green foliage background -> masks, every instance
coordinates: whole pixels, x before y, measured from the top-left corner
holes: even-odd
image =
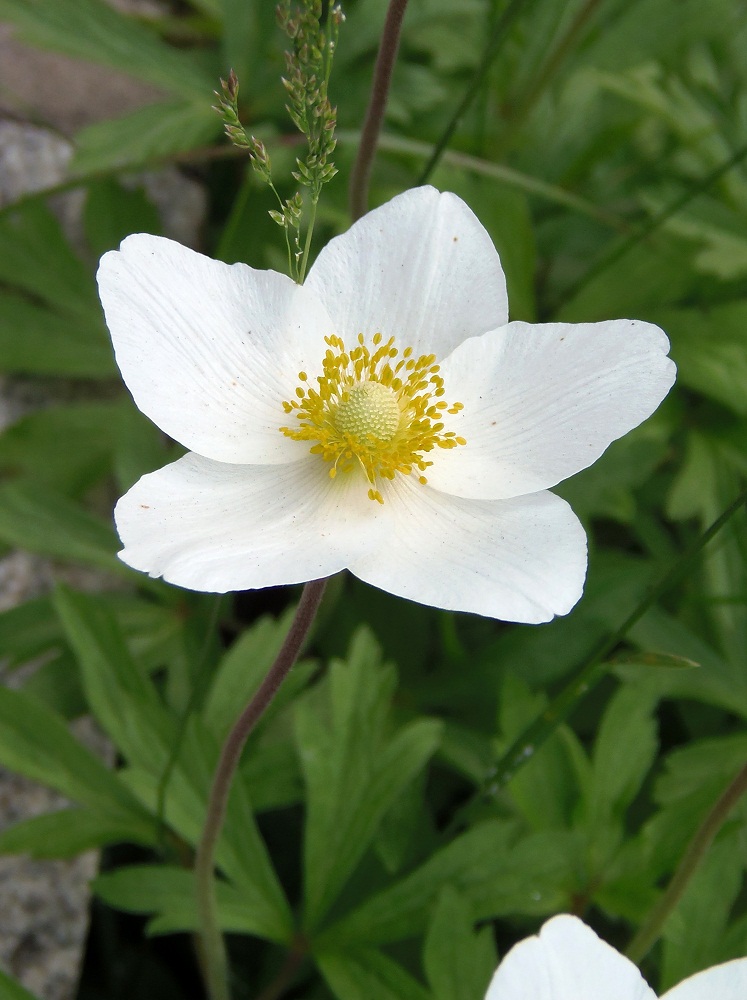
[[[430,180],[466,199],[502,252],[513,319],[587,321],[623,316],[658,322],[671,337],[679,384],[653,417],[561,488],[590,533],[591,563],[585,596],[569,617],[540,627],[516,626],[409,605],[347,578],[332,585],[307,654],[249,742],[219,848],[221,921],[231,940],[238,996],[259,996],[293,954],[289,995],[322,1000],[480,1000],[500,952],[559,910],[579,913],[622,948],[655,903],[702,818],[747,758],[745,516],[737,513],[689,571],[626,635],[566,723],[551,727],[506,784],[494,780],[504,752],[680,555],[740,492],[747,467],[747,22],[742,0],[461,0],[411,0],[371,194],[372,206],[419,182],[431,151],[466,92],[474,97]],[[98,400],[53,406],[21,419],[0,437],[0,543],[104,571],[113,581],[107,593],[81,594],[65,587],[0,615],[0,653],[15,666],[41,656],[44,664],[19,691],[0,689],[0,763],[63,792],[76,805],[1,832],[0,851],[65,858],[92,846],[138,845],[96,879],[95,892],[110,907],[147,916],[151,936],[193,931],[196,918],[190,862],[220,741],[266,671],[286,627],[292,592],[218,600],[145,579],[118,562],[108,502],[173,455],[173,446],[135,410],[117,375],[93,282],[96,258],[133,230],[159,231],[159,215],[143,190],[120,183],[134,169],[188,161],[212,194],[203,250],[221,259],[284,270],[283,238],[266,213],[274,204],[245,161],[223,142],[211,92],[232,65],[241,79],[244,119],[272,153],[275,178],[289,177],[295,152],[280,85],[283,42],[270,5],[259,0],[188,0],[161,19],[135,21],[97,0],[0,0],[0,14],[30,43],[119,69],[163,88],[162,102],[80,132],[68,184],[86,191],[84,258],[68,245],[42,191],[0,212],[0,366],[9,376],[87,379],[106,387]],[[653,987],[663,990],[700,968],[747,953],[747,803],[738,804],[644,965]],[[324,191],[314,246],[347,227],[347,188],[384,11],[374,0],[349,0],[329,93],[338,106],[338,178]],[[111,772],[69,734],[68,720],[92,711],[118,751],[120,767]],[[153,972],[153,996],[193,997],[199,993],[162,968]],[[472,83],[486,51],[494,56],[480,85]],[[27,995],[0,979],[9,997]]]

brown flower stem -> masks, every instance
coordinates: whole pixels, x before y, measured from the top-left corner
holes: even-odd
[[[208,997],[212,1000],[230,1000],[227,956],[219,921],[214,875],[216,847],[224,821],[232,781],[248,736],[272,701],[281,684],[295,663],[313,622],[324,592],[326,579],[309,582],[305,585],[295,616],[275,661],[258,689],[226,737],[214,775],[202,835],[196,851],[195,872],[198,916]]]
[[[680,901],[691,879],[704,859],[714,839],[738,801],[747,791],[747,765],[745,765],[727,787],[713,806],[692,838],[668,886],[632,940],[626,952],[627,957],[637,965],[659,938],[667,919]]]
[[[350,178],[349,199],[351,217],[354,222],[366,213],[371,171],[388,97],[393,70],[398,50],[402,23],[408,0],[390,0],[375,68],[371,92],[356,159]]]

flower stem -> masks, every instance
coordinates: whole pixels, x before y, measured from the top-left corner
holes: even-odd
[[[295,616],[276,659],[257,691],[236,722],[224,742],[213,779],[202,835],[196,851],[195,870],[198,914],[208,997],[212,1000],[230,1000],[227,957],[219,922],[214,876],[216,848],[225,817],[232,781],[248,736],[272,701],[279,687],[294,665],[313,622],[324,592],[326,579],[311,581],[305,585]]]
[[[312,198],[310,214],[306,235],[303,253],[299,268],[297,283],[302,284],[304,280],[307,267],[309,254],[316,218],[318,199],[318,198]]]
[[[690,842],[666,890],[652,909],[643,925],[635,935],[626,952],[627,957],[637,965],[642,960],[661,935],[665,922],[680,900],[690,880],[704,859],[715,837],[739,799],[747,792],[747,765],[745,765],[727,787],[707,815]]]
[[[366,213],[371,170],[388,97],[393,70],[397,55],[403,18],[408,0],[390,0],[376,63],[371,93],[356,159],[350,178],[349,197],[351,218],[354,222]]]

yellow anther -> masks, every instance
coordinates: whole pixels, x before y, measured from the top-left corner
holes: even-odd
[[[285,414],[295,413],[297,424],[279,428],[284,435],[310,444],[310,451],[329,464],[329,477],[359,469],[369,483],[368,498],[383,505],[383,494],[376,486],[377,480],[394,480],[397,475],[409,476],[414,473],[420,484],[427,485],[425,472],[433,463],[424,456],[435,448],[450,449],[466,443],[464,438],[446,430],[442,418],[445,413],[455,414],[464,408],[461,403],[435,402],[435,398],[445,394],[444,383],[434,354],[415,357],[411,347],[406,347],[394,367],[389,362],[399,354],[392,336],[385,341],[381,332],[376,332],[371,339],[372,350],[367,346],[364,334],[358,333],[355,347],[347,352],[342,338],[333,333],[323,339],[328,346],[322,361],[323,373],[316,378],[318,389],[309,387],[307,372],[299,372],[300,386],[294,391],[297,398],[282,403]]]

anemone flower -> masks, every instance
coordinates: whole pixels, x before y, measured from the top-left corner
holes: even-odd
[[[486,1000],[657,1000],[656,994],[647,984],[634,964],[602,940],[578,918],[562,914],[547,921],[538,935],[521,941],[509,951],[496,971],[487,992]],[[747,996],[747,957],[718,965],[688,978],[664,994],[660,1000],[745,1000]]]
[[[457,196],[427,187],[407,191],[366,216],[322,249],[303,286],[276,272],[212,260],[164,238],[135,234],[102,258],[97,280],[119,367],[138,407],[189,452],[175,463],[145,476],[118,503],[115,514],[126,564],[186,588],[215,592],[294,584],[332,575],[342,569],[383,590],[429,605],[515,621],[542,622],[569,611],[581,596],[586,566],[586,535],[568,504],[547,489],[594,462],[610,443],[651,415],[675,380],[666,336],[652,324],[630,320],[575,324],[508,322],[506,283],[497,252],[479,220]]]

